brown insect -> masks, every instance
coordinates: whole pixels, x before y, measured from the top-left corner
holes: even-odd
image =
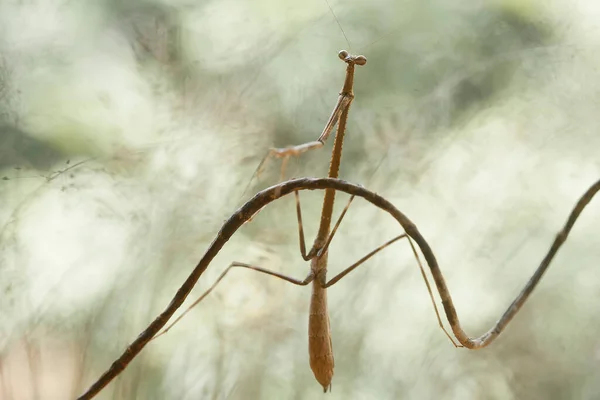
[[[325,390],[330,389],[334,370],[334,362],[326,295],[326,290],[382,249],[403,238],[407,238],[425,280],[440,326],[453,343],[453,339],[444,328],[417,252],[411,238],[415,241],[426,260],[441,298],[445,314],[454,334],[460,345],[470,349],[477,349],[485,347],[494,341],[521,308],[537,285],[583,210],[600,189],[600,180],[592,185],[576,204],[562,230],[558,233],[547,254],[523,289],[492,328],[479,337],[471,338],[463,331],[451,297],[433,252],[414,224],[384,198],[360,186],[337,180],[341,159],[342,147],[349,108],[354,96],[352,89],[355,65],[365,65],[366,59],[362,56],[353,56],[342,50],[338,55],[347,65],[345,82],[335,107],[320,137],[316,141],[281,149],[271,149],[267,157],[283,158],[284,164],[288,158],[322,146],[336,125],[338,126],[333,148],[328,178],[316,179],[305,178],[287,181],[271,187],[260,192],[247,202],[226,221],[202,258],[162,313],[149,325],[111,366],[79,399],[91,399],[127,366],[136,355],[153,339],[165,333],[191,309],[208,295],[233,267],[242,267],[277,277],[297,285],[313,284],[309,320],[309,349],[310,365],[317,380]],[[311,271],[303,281],[279,273],[248,264],[234,262],[222,273],[214,284],[180,316],[163,331],[159,332],[185,300],[202,274],[219,251],[238,229],[268,204],[292,192],[295,193],[301,255],[307,261],[311,261]],[[405,232],[386,242],[328,281],[326,277],[327,267],[327,250],[342,220],[355,196],[361,197],[387,212],[399,222]],[[321,220],[317,236],[310,251],[306,250],[298,190],[325,189]],[[352,195],[332,230],[330,230],[336,189]]]
[[[162,332],[157,337],[165,333],[172,327],[192,308],[207,296],[233,267],[245,268],[273,276],[294,284],[304,286],[312,283],[312,292],[309,310],[309,322],[308,326],[310,366],[316,379],[323,387],[324,391],[331,388],[331,382],[334,372],[334,360],[327,303],[326,289],[331,286],[381,250],[400,239],[408,238],[407,234],[402,234],[385,243],[331,279],[327,281],[328,248],[334,235],[354,197],[351,197],[336,223],[334,229],[330,231],[335,195],[335,189],[326,189],[323,204],[319,229],[311,249],[307,254],[304,236],[299,195],[295,192],[301,256],[304,260],[311,262],[310,272],[304,280],[300,280],[256,266],[237,262],[232,263],[220,276],[214,284],[180,316]],[[337,56],[347,64],[344,84],[334,108],[321,134],[317,140],[291,147],[271,149],[256,171],[261,169],[269,158],[274,157],[283,159],[281,170],[281,180],[283,178],[288,159],[292,156],[298,156],[305,152],[322,147],[337,124],[337,129],[330,162],[328,178],[338,178],[342,154],[343,143],[349,108],[354,97],[353,88],[355,65],[364,66],[367,60],[363,55],[354,56],[342,49]],[[442,325],[428,282],[426,282],[440,325]],[[415,256],[417,254],[411,242]],[[444,330],[450,339],[450,335]]]
[[[330,388],[334,370],[334,359],[327,302],[326,290],[377,253],[398,240],[407,238],[421,269],[440,326],[453,343],[451,336],[444,328],[428,282],[414,246],[406,233],[397,236],[377,248],[329,280],[327,278],[328,248],[354,197],[352,195],[331,231],[331,225],[335,196],[335,189],[329,188],[325,190],[319,229],[311,249],[307,254],[304,235],[299,195],[295,190],[296,206],[301,254],[304,260],[311,262],[309,274],[303,281],[256,266],[238,262],[231,263],[208,290],[193,303],[163,331],[151,339],[155,339],[168,331],[195,306],[200,302],[215,288],[231,269],[236,267],[249,269],[276,277],[296,285],[305,286],[312,283],[312,292],[309,310],[308,342],[310,366],[316,379],[326,392]],[[338,178],[344,138],[349,109],[354,97],[353,89],[355,66],[365,65],[367,61],[363,55],[350,55],[347,51],[343,50],[338,53],[339,58],[346,63],[346,73],[344,83],[336,104],[318,140],[290,147],[271,149],[257,168],[258,173],[270,157],[283,159],[281,170],[282,180],[288,159],[292,156],[298,156],[310,150],[321,148],[337,125],[337,130],[331,156],[328,178]],[[245,222],[249,221],[260,209],[247,216]],[[282,195],[276,191],[277,198]]]

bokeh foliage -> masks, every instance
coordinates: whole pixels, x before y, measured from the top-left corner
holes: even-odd
[[[0,290],[0,399],[73,398],[89,385],[167,303],[231,212],[260,188],[278,181],[278,163],[272,161],[258,180],[250,178],[267,149],[316,139],[341,88],[344,67],[335,54],[343,47],[367,55],[368,65],[357,69],[354,101],[350,116],[341,177],[362,184],[386,196],[415,221],[435,250],[467,331],[477,335],[493,323],[533,271],[575,200],[600,174],[600,137],[596,131],[600,61],[596,54],[598,35],[593,2],[359,0],[330,2],[339,26],[324,0],[116,1],[0,1],[0,177]],[[596,338],[600,323],[594,305],[600,289],[596,268],[600,255],[597,233],[600,208],[592,203],[530,302],[493,347],[473,353],[452,347],[437,325],[423,284],[407,244],[392,247],[329,290],[336,367],[331,398],[597,399],[600,343]],[[171,333],[151,344],[99,399],[312,398],[322,394],[308,367],[306,328],[309,290],[237,270]],[[304,277],[308,267],[299,257],[293,201],[285,198],[264,211],[232,240],[202,278],[195,294],[201,294],[233,259]],[[337,272],[397,233],[398,227],[371,206],[354,203],[330,251],[330,271]],[[323,176],[326,172],[329,147],[291,161],[289,176]],[[308,234],[314,233],[322,194],[301,194]]]

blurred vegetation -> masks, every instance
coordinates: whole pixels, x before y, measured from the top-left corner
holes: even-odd
[[[600,61],[595,50],[600,37],[593,2],[391,0],[330,2],[335,18],[324,0],[297,2],[269,0],[174,1],[154,0],[74,2],[40,1],[0,1],[0,178],[0,313],[0,399],[74,399],[98,377],[171,298],[233,210],[260,188],[273,184],[279,177],[279,162],[272,161],[258,180],[252,174],[269,147],[296,144],[316,139],[330,113],[343,80],[344,66],[335,55],[342,47],[367,56],[368,65],[358,68],[341,176],[385,195],[415,222],[436,251],[466,330],[476,335],[490,327],[531,274],[578,197],[600,174],[600,135],[596,134]],[[597,233],[600,207],[592,203],[532,299],[492,348],[474,352],[454,348],[437,326],[426,291],[406,243],[390,248],[332,288],[329,295],[336,367],[331,398],[500,399],[593,399],[599,397],[600,321],[593,304],[600,291],[596,268],[600,255]],[[256,274],[236,270],[173,331],[150,345],[98,399],[304,399],[323,395],[308,366],[306,329],[309,291]],[[243,261],[304,278],[308,267],[299,257],[293,199],[283,199],[266,209],[233,238],[200,280],[195,296],[208,287],[232,260]],[[330,272],[335,273],[398,233],[398,227],[371,206],[353,204],[330,250]],[[331,142],[325,149],[291,160],[287,176],[324,176]],[[301,193],[308,236],[316,231],[321,193]]]

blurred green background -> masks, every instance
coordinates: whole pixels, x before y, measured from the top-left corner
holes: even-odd
[[[82,393],[168,303],[230,214],[258,190],[279,181],[279,161],[271,161],[258,180],[252,174],[269,147],[293,145],[317,139],[335,103],[346,70],[336,54],[342,48],[367,56],[367,66],[357,68],[341,176],[384,195],[415,222],[436,253],[466,331],[475,337],[492,326],[537,266],[576,200],[600,175],[598,112],[600,101],[600,8],[595,1],[328,0],[339,24],[324,0],[104,1],[0,0],[0,178],[0,400],[71,399]],[[307,325],[309,289],[247,271],[233,271],[213,293],[168,334],[151,343],[98,399],[434,399],[600,399],[600,316],[597,312],[600,204],[591,202],[531,300],[492,347],[477,352],[454,348],[439,328],[417,266],[406,243],[393,245],[328,291],[336,366],[332,394],[323,395],[308,366]],[[304,279],[309,269],[299,255],[293,197],[275,202],[237,233],[201,278],[192,298],[203,292],[232,260],[251,263]],[[331,276],[400,232],[396,222],[363,201],[355,201],[330,248]],[[331,139],[325,148],[290,161],[287,177],[326,175]],[[315,235],[322,193],[301,193],[307,236]],[[347,198],[339,194],[337,210]]]

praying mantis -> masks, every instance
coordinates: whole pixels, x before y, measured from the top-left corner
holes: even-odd
[[[300,280],[256,266],[237,262],[232,263],[219,277],[215,283],[196,301],[189,307],[188,311],[208,295],[233,267],[244,268],[277,277],[295,285],[304,286],[312,283],[312,293],[310,298],[308,332],[309,340],[309,356],[310,366],[316,379],[326,392],[331,386],[334,369],[334,360],[327,301],[326,289],[333,285],[377,253],[398,240],[409,237],[405,233],[397,236],[380,246],[329,280],[327,278],[328,248],[354,197],[351,197],[332,230],[330,232],[336,190],[326,188],[322,208],[319,230],[311,248],[307,254],[298,192],[295,193],[301,256],[306,261],[310,261],[310,272],[304,280]],[[286,164],[290,156],[298,156],[310,150],[321,148],[330,135],[336,125],[338,126],[331,156],[328,178],[338,178],[342,154],[343,143],[350,105],[354,97],[353,88],[355,67],[365,65],[367,61],[363,55],[352,55],[342,49],[337,56],[347,64],[344,83],[335,106],[318,140],[291,147],[271,149],[257,169],[258,172],[269,157],[282,158],[281,177],[283,179]],[[452,339],[448,332],[444,329],[427,280],[425,280],[440,325],[452,342]],[[180,316],[159,335],[164,334],[186,314]],[[411,242],[412,250],[418,261],[417,252]],[[423,269],[420,265],[424,277]]]
[[[166,307],[109,368],[79,399],[91,399],[122,371],[141,350],[153,339],[167,332],[185,313],[179,317],[163,331],[159,333],[176,311],[181,306],[201,275],[215,256],[240,227],[251,219],[268,204],[286,195],[295,193],[300,248],[303,259],[311,262],[310,272],[303,281],[252,265],[234,262],[221,274],[217,280],[186,312],[206,297],[233,267],[249,269],[280,278],[294,284],[303,286],[313,283],[309,319],[309,351],[310,365],[316,379],[326,392],[330,388],[334,370],[334,360],[327,305],[326,290],[382,249],[403,238],[408,240],[425,280],[440,326],[453,343],[452,337],[444,328],[433,299],[433,295],[413,242],[418,246],[426,261],[441,299],[444,311],[453,333],[459,343],[454,345],[474,349],[486,347],[494,341],[521,308],[539,282],[559,249],[566,240],[579,215],[600,189],[600,180],[593,184],[577,202],[562,230],[558,233],[547,254],[523,289],[492,328],[479,337],[471,338],[462,329],[450,294],[436,259],[429,245],[412,222],[384,198],[362,187],[337,179],[339,171],[344,136],[349,108],[354,96],[352,89],[355,65],[365,65],[366,57],[354,56],[343,50],[338,55],[347,65],[345,82],[331,116],[318,140],[292,147],[271,150],[269,156],[283,158],[283,168],[288,158],[322,146],[337,124],[338,128],[335,138],[328,177],[319,179],[304,178],[286,181],[261,191],[241,207],[226,221],[200,261]],[[327,267],[327,249],[351,203],[356,196],[361,197],[388,213],[399,222],[405,232],[386,242],[328,281],[326,277]],[[325,190],[320,227],[312,248],[306,252],[299,197],[299,190]],[[330,232],[336,190],[348,193],[351,197]]]

